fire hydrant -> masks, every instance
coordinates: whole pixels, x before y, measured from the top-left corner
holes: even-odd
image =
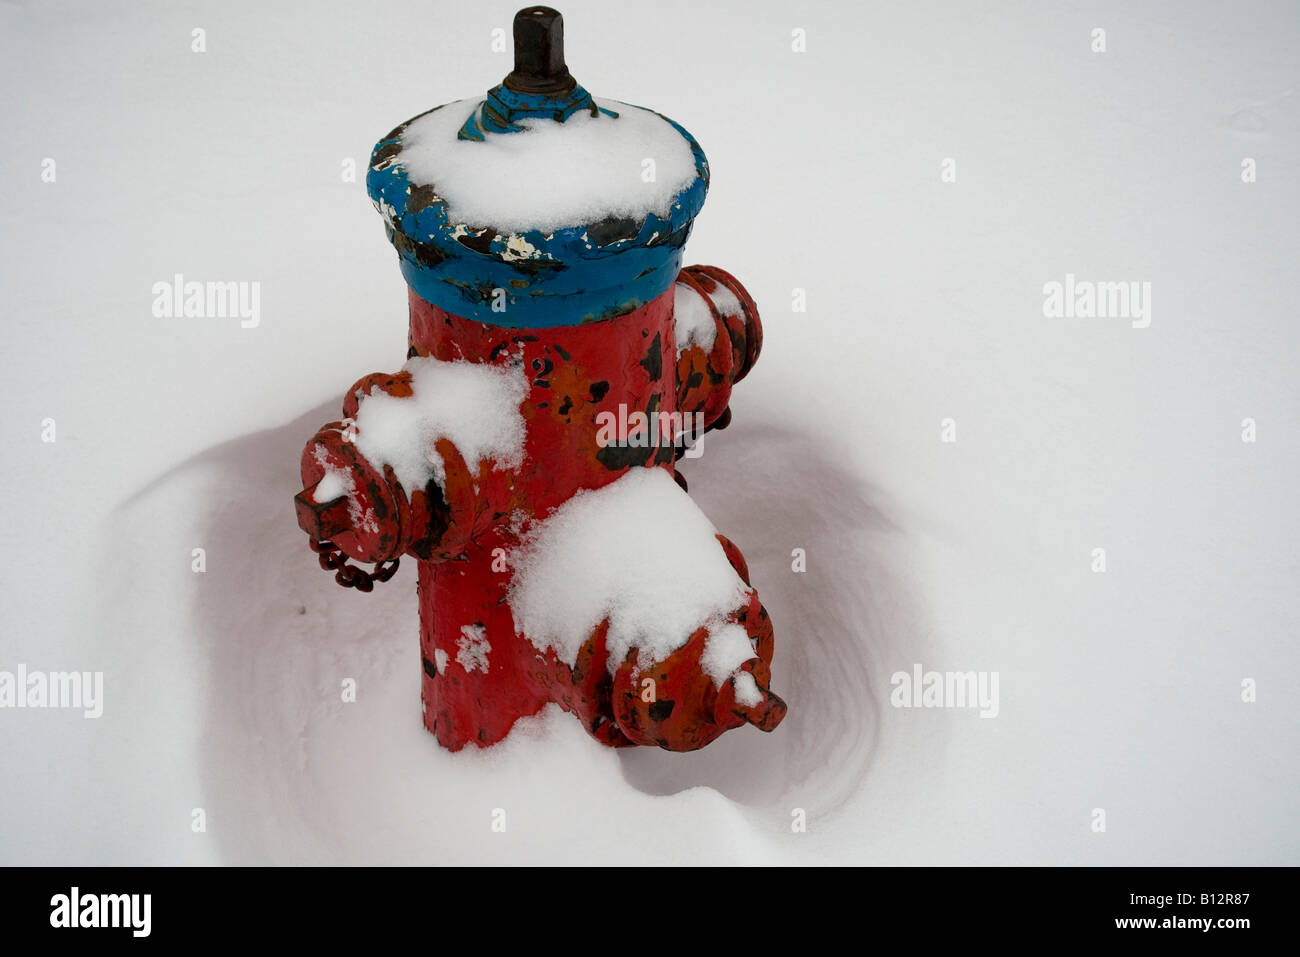
[[[448,750],[502,741],[516,721],[556,702],[605,745],[694,750],[746,722],[770,732],[783,719],[787,705],[769,689],[774,633],[739,550],[696,509],[674,464],[701,451],[705,432],[728,426],[730,393],[759,357],[762,330],[754,300],[730,274],[710,266],[681,267],[682,251],[708,186],[708,164],[696,140],[677,124],[647,109],[594,98],[571,77],[564,61],[561,15],[543,6],[516,14],[514,70],[482,100],[450,102],[400,125],[376,145],[366,181],[409,286],[409,352],[402,372],[365,376],[346,393],[342,420],[326,424],[307,444],[300,462],[304,489],[295,499],[299,524],[338,583],[367,591],[392,577],[403,554],[418,559],[424,724]]]

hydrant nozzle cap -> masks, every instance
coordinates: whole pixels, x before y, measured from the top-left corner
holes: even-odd
[[[504,79],[504,84],[515,91],[527,93],[557,93],[566,92],[576,86],[576,81],[569,73],[564,59],[563,38],[563,17],[557,10],[543,6],[533,6],[519,11],[515,16],[513,24],[514,50],[514,71]]]

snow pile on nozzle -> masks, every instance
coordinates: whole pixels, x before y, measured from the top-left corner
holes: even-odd
[[[542,651],[552,648],[560,659],[572,667],[581,648],[601,621],[609,618],[607,642],[609,669],[614,672],[632,647],[638,649],[638,666],[646,668],[683,646],[700,626],[711,632],[704,659],[707,672],[718,686],[743,662],[756,656],[742,627],[726,621],[726,616],[747,604],[748,589],[726,557],[711,523],[667,471],[657,468],[635,468],[600,490],[581,492],[528,532],[510,559],[514,574],[509,599],[517,629]]]
[[[707,300],[691,286],[678,282],[674,287],[674,321],[676,350],[679,356],[693,341],[706,353],[711,351],[716,341],[717,325]]]
[[[443,437],[451,441],[472,470],[486,460],[503,469],[520,465],[524,456],[525,424],[520,408],[529,390],[521,368],[457,361],[446,362],[427,357],[413,357],[403,368],[411,373],[411,396],[395,396],[376,390],[360,400],[355,420],[355,443],[361,454],[378,467],[391,466],[399,483],[409,492],[424,488],[431,479],[441,484],[445,481],[445,465],[434,444]]]

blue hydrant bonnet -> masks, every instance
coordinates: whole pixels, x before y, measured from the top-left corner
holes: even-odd
[[[704,201],[709,175],[707,159],[694,137],[672,120],[644,108],[592,97],[569,73],[563,57],[563,21],[558,11],[532,6],[515,15],[515,69],[482,100],[447,103],[401,124],[375,145],[367,177],[367,191],[383,218],[407,282],[420,297],[448,312],[506,326],[539,327],[597,321],[630,312],[670,289],[681,267],[682,249]]]

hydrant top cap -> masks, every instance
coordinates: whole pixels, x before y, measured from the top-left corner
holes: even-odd
[[[530,326],[590,321],[638,307],[671,288],[692,223],[703,204],[709,177],[708,163],[696,139],[672,120],[644,108],[592,97],[570,74],[564,59],[562,16],[548,7],[528,7],[515,15],[515,69],[482,100],[451,102],[405,122],[378,143],[371,158],[366,187],[400,255],[404,275],[419,296],[447,311],[500,324]]]

